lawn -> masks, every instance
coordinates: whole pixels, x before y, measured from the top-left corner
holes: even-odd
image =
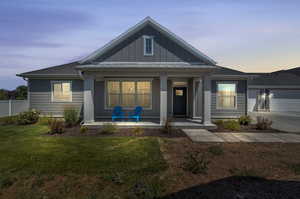
[[[175,133],[174,136],[155,136],[149,129],[143,134],[139,136],[133,136],[128,130],[123,130],[113,136],[101,136],[96,133],[87,134],[83,136],[79,134],[54,136],[47,135],[48,129],[45,125],[29,125],[27,126],[0,126],[0,198],[10,199],[14,198],[29,199],[52,199],[56,198],[85,199],[109,198],[118,199],[128,198],[132,199],[139,198],[152,199],[150,198],[180,199],[201,197],[206,198],[222,198],[223,194],[231,198],[263,198],[262,196],[268,195],[272,198],[297,198],[300,194],[300,144],[266,143],[224,143],[220,144],[208,143],[194,143],[188,138]],[[190,156],[196,153],[200,156]],[[126,132],[123,136],[120,132]]]
[[[107,137],[103,138],[91,137],[59,137],[46,135],[48,128],[42,125],[30,125],[28,126],[1,126],[0,129],[0,185],[2,189],[6,188],[4,196],[13,198],[21,196],[26,198],[37,198],[42,197],[38,193],[46,190],[44,190],[32,185],[24,186],[24,184],[35,184],[37,180],[42,185],[46,181],[53,181],[53,188],[75,186],[71,182],[77,181],[77,186],[88,186],[93,180],[98,182],[99,190],[93,191],[96,193],[110,186],[109,184],[116,179],[120,183],[125,183],[129,185],[126,189],[145,178],[152,177],[166,169],[166,164],[162,156],[157,138],[139,137]],[[79,197],[88,195],[89,188],[82,188],[74,198]],[[51,197],[56,198],[55,193],[61,196],[68,195],[68,188],[60,192],[54,191]],[[24,191],[29,193],[24,195]],[[92,188],[96,187],[91,185]]]

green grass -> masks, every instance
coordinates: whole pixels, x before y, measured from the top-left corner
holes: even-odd
[[[159,148],[159,144],[156,138],[109,137],[105,138],[89,137],[53,137],[44,135],[48,130],[47,126],[37,125],[32,125],[28,126],[0,126],[0,155],[0,172],[5,173],[9,172],[31,174],[66,174],[70,173],[83,174],[98,174],[120,172],[130,173],[133,172],[157,172],[165,167],[165,163],[163,159]]]

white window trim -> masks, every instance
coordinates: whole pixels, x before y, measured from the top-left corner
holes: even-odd
[[[151,36],[144,35],[143,38],[143,43],[144,47],[143,45],[144,52],[144,56],[153,56],[154,54],[154,38],[155,37]],[[146,39],[151,39],[152,43],[151,41],[152,46],[151,44],[152,52],[151,53],[147,53],[146,50]]]
[[[238,91],[237,93],[238,86],[238,82],[234,81],[235,82],[229,81],[217,81],[216,84],[216,109],[219,110],[237,110],[237,103],[238,105],[237,99]],[[235,84],[235,89],[236,93],[235,98],[235,107],[233,108],[229,108],[219,107],[219,101],[218,88],[218,84]]]
[[[109,79],[105,79],[104,92],[105,96],[104,97],[104,104],[105,110],[113,110],[114,107],[109,107],[107,103],[108,103],[108,99],[107,82],[110,81],[117,81],[121,82],[132,81],[136,82],[143,81],[149,81],[150,83],[150,102],[150,107],[143,107],[143,110],[152,110],[153,102],[153,79],[149,78],[134,79],[126,78],[122,79],[110,78]],[[133,110],[136,108],[134,107],[126,107],[122,106],[123,110]],[[122,88],[122,84],[120,84],[120,92]],[[137,90],[137,87],[136,88]]]
[[[59,102],[57,103],[61,102],[63,103],[68,102],[72,102],[73,98],[72,85],[72,81],[69,81],[61,80],[59,81],[51,81],[51,102]],[[54,83],[70,83],[70,91],[71,95],[70,100],[55,100],[54,97],[54,86],[53,88]]]

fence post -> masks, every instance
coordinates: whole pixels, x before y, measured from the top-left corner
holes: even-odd
[[[13,115],[12,114],[12,101],[13,100],[9,99],[9,116]]]

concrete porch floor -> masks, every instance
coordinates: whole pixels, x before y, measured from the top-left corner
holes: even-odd
[[[159,119],[145,119],[141,121],[138,122],[125,120],[123,121],[118,121],[112,122],[111,120],[107,119],[99,119],[94,122],[90,123],[84,123],[83,125],[88,127],[89,128],[99,128],[105,124],[110,123],[112,123],[121,128],[131,128],[135,127],[150,128],[161,128],[160,122]],[[170,124],[172,127],[179,128],[201,129],[213,129],[217,127],[213,124],[209,125],[203,125],[201,121],[202,120],[198,120],[186,118],[173,118]]]

